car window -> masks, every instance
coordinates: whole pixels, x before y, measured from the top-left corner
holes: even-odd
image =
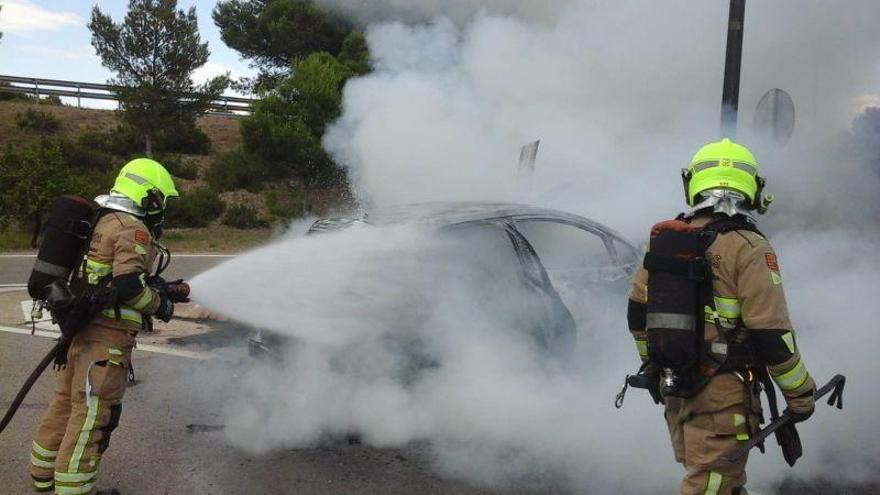
[[[516,278],[521,271],[521,264],[510,237],[505,230],[497,225],[489,223],[477,223],[453,226],[446,229],[447,237],[451,242],[449,246],[454,252],[459,264],[466,265],[471,269],[479,272],[496,282],[509,282]]]
[[[562,223],[539,220],[516,221],[516,227],[525,237],[533,247],[545,268],[550,272],[555,271],[567,271],[594,270],[600,268],[606,268],[614,265],[603,240],[600,236],[592,232]]]

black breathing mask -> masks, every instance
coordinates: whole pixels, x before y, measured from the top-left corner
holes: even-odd
[[[154,238],[159,239],[162,234],[162,227],[165,217],[165,204],[164,197],[158,189],[151,189],[141,203],[141,206],[145,213],[144,220],[145,224],[151,232]]]

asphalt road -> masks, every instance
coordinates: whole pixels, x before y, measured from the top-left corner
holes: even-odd
[[[236,391],[238,379],[251,361],[245,357],[241,337],[230,331],[228,337],[215,338],[212,346],[224,359],[197,360],[135,350],[134,361],[138,382],[127,391],[120,426],[114,433],[110,448],[103,458],[99,475],[99,488],[117,487],[124,495],[183,494],[220,495],[243,494],[383,494],[516,494],[524,491],[510,489],[491,491],[439,476],[432,468],[432,457],[426,445],[418,445],[402,449],[376,449],[336,440],[314,448],[278,451],[257,455],[235,449],[228,444],[222,431],[209,428],[193,433],[186,425],[220,425],[224,399]],[[0,493],[13,495],[31,493],[28,469],[31,435],[51,396],[52,386],[51,371],[47,371],[31,392],[7,430],[0,434]],[[51,339],[0,332],[0,412],[4,412],[21,383],[52,344]],[[880,486],[846,486],[813,482],[808,485],[788,484],[778,488],[777,495],[879,494]],[[557,489],[534,493],[560,493]]]
[[[101,464],[99,488],[116,487],[124,494],[394,494],[474,494],[491,493],[454,481],[441,478],[432,471],[430,455],[424,445],[401,449],[374,449],[339,441],[316,448],[275,452],[263,455],[254,455],[229,447],[222,431],[189,432],[187,424],[218,425],[224,397],[236,392],[235,378],[249,363],[239,342],[229,342],[230,348],[242,349],[241,359],[229,359],[201,361],[135,350],[134,362],[138,383],[126,392],[121,423]],[[47,371],[34,388],[10,426],[0,437],[0,492],[7,494],[30,494],[29,449],[32,433],[51,396],[51,371]],[[49,339],[0,332],[0,409],[5,411],[18,388],[53,342]]]
[[[162,276],[168,280],[172,280],[180,278],[189,279],[195,275],[233,257],[232,255],[199,254],[172,254],[172,262],[167,271]],[[0,254],[0,285],[26,284],[35,259],[36,254]]]
[[[234,393],[251,361],[246,355],[246,332],[224,330],[222,324],[218,330],[172,341],[175,349],[194,350],[223,358],[201,360],[135,350],[134,365],[139,382],[126,393],[121,424],[102,463],[99,487],[116,487],[126,494],[378,494],[482,494],[497,493],[441,477],[433,470],[430,449],[422,444],[403,449],[376,449],[337,441],[313,448],[254,455],[231,447],[222,431],[210,430],[192,433],[187,424],[219,425],[225,398]],[[39,380],[8,429],[0,435],[0,494],[31,494],[28,470],[31,435],[52,394],[51,370]],[[0,414],[4,413],[16,391],[53,343],[50,339],[0,332]],[[880,485],[847,486],[812,482],[808,486],[790,483],[779,488],[777,494],[880,494]],[[4,284],[25,284],[35,256],[31,255],[0,255],[0,293]],[[189,278],[229,258],[212,255],[177,255],[167,278]],[[500,493],[518,493],[507,488]]]

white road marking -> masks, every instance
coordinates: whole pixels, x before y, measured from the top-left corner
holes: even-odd
[[[147,352],[169,355],[199,360],[208,360],[214,358],[211,354],[174,348],[169,346],[146,344],[138,344],[136,349]],[[20,328],[0,326],[0,331],[10,333],[24,335],[31,335],[31,330]],[[40,330],[36,330],[33,335],[42,337],[55,339],[59,337],[60,333]]]
[[[169,346],[154,345],[148,344],[137,344],[136,349],[147,352],[171,355],[179,357],[182,357],[199,360],[206,360],[214,358],[211,354],[194,351],[189,351],[181,349],[177,349]]]
[[[52,324],[50,312],[46,307],[42,311],[43,316],[41,318],[33,320],[37,325],[38,327],[46,329],[56,329],[58,327]],[[32,321],[31,312],[35,302],[31,300],[20,301],[20,305],[25,323],[29,325]],[[48,328],[46,326],[48,323]]]
[[[0,331],[17,334],[26,335],[31,335],[31,330],[19,328],[11,327],[0,326]],[[54,338],[58,338],[61,334],[58,332],[54,332],[41,330],[37,330],[32,334],[39,337]]]

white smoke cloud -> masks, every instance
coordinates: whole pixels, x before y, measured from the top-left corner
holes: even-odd
[[[587,303],[571,307],[577,317],[588,313],[592,320],[579,331],[581,341],[570,368],[542,357],[529,340],[515,331],[520,299],[508,297],[516,288],[476,269],[492,262],[471,244],[457,245],[418,230],[358,227],[346,232],[289,240],[243,255],[192,281],[201,305],[226,308],[226,315],[296,340],[283,359],[249,373],[226,413],[227,432],[234,445],[258,452],[313,445],[328,434],[360,433],[368,444],[381,447],[401,447],[418,440],[429,440],[437,455],[437,467],[445,474],[485,485],[587,490],[603,493],[644,493],[661,480],[673,487],[678,473],[668,453],[660,411],[639,393],[630,394],[628,408],[617,412],[611,403],[628,368],[622,361],[635,365],[637,357],[619,318],[626,304],[619,294],[596,289]],[[630,480],[620,466],[630,461],[643,464],[641,481]],[[245,293],[227,281],[234,279],[253,288]],[[640,421],[646,407],[654,413],[651,421]],[[504,258],[500,252],[490,251],[491,258]]]
[[[344,115],[325,137],[325,146],[352,171],[361,198],[376,205],[428,199],[513,199],[518,148],[533,139],[542,139],[531,201],[558,206],[612,223],[637,236],[658,213],[671,214],[680,208],[678,169],[686,165],[698,145],[716,138],[724,53],[727,2],[612,2],[581,1],[557,7],[558,20],[549,26],[514,17],[478,15],[462,29],[444,18],[415,26],[393,23],[372,25],[367,32],[377,71],[346,86]],[[845,10],[823,2],[786,1],[748,6],[740,126],[741,139],[755,148],[772,192],[795,211],[821,205],[824,218],[847,219],[855,205],[850,200],[876,185],[876,174],[847,163],[845,155],[829,149],[853,119],[855,101],[880,83],[875,52],[880,37],[871,20],[880,7],[869,1],[854,2]],[[750,133],[753,110],[764,91],[781,86],[793,95],[797,109],[797,129],[791,142],[781,150],[762,148]],[[880,212],[873,196],[869,204],[857,205],[866,217]],[[643,207],[619,209],[622,194]],[[855,195],[840,194],[839,187],[862,189]]]
[[[440,17],[446,17],[461,23],[468,23],[474,16],[483,15],[508,16],[526,19],[532,22],[551,22],[556,20],[565,7],[575,3],[575,0],[547,0],[539,2],[532,0],[483,0],[479,1],[465,0],[386,0],[353,2],[349,0],[317,0],[317,3],[347,16],[358,24],[366,24],[390,20],[401,20],[409,22],[421,22]]]
[[[200,303],[223,310],[235,319],[297,339],[282,360],[249,372],[225,414],[230,442],[256,452],[313,445],[328,434],[362,433],[364,442],[379,447],[400,447],[427,439],[436,453],[437,468],[445,474],[494,487],[519,486],[584,493],[623,493],[672,492],[683,470],[673,463],[662,415],[642,391],[632,390],[622,411],[611,405],[624,375],[637,365],[636,353],[623,322],[625,299],[617,292],[598,291],[578,294],[581,302],[570,307],[581,322],[575,357],[567,369],[542,359],[501,315],[480,310],[486,307],[498,308],[497,292],[485,291],[482,276],[469,274],[476,251],[466,249],[449,258],[435,256],[442,241],[419,230],[352,227],[352,231],[284,241],[236,258],[192,281]],[[820,236],[810,233],[781,235],[777,245],[804,358],[819,382],[838,372],[850,376],[844,411],[839,412],[820,404],[814,418],[800,427],[807,454],[794,472],[785,466],[774,443],[768,441],[768,453],[750,464],[750,487],[768,490],[787,475],[824,477],[845,483],[875,479],[880,437],[870,426],[876,406],[870,379],[880,368],[872,356],[875,341],[870,311],[843,310],[870,307],[873,294],[865,290],[880,273],[880,263],[870,255],[880,243],[879,235],[839,230]],[[428,356],[420,373],[412,364],[414,348]],[[510,302],[500,306],[513,313]]]
[[[461,279],[436,299],[415,299],[438,267],[423,256],[424,233],[358,229],[340,235],[290,240],[246,255],[193,281],[199,301],[237,319],[302,339],[281,370],[261,370],[248,378],[247,395],[228,411],[230,439],[239,446],[256,450],[308,445],[327,432],[361,431],[373,446],[400,446],[419,439],[430,439],[443,473],[494,486],[535,483],[543,489],[598,493],[673,492],[683,470],[674,464],[659,407],[632,391],[623,411],[612,410],[611,399],[638,359],[625,326],[623,294],[582,297],[580,338],[573,370],[547,368],[490,316],[473,311],[477,280]],[[324,0],[350,14],[377,21],[366,30],[377,71],[347,84],[342,116],[325,137],[325,147],[350,170],[360,199],[372,205],[432,200],[524,200],[593,217],[640,240],[650,225],[683,209],[678,171],[701,143],[716,139],[728,2],[658,2],[573,0],[569,2],[339,2]],[[837,146],[861,95],[876,93],[880,5],[866,0],[848,2],[846,7],[819,1],[783,0],[748,4],[739,138],[753,147],[778,202],[764,221],[779,252],[791,310],[807,365],[821,382],[837,371],[849,374],[847,407],[840,413],[823,406],[801,429],[807,454],[794,471],[788,470],[771,441],[768,454],[749,464],[750,487],[771,488],[786,475],[823,476],[843,482],[875,478],[880,439],[870,424],[877,405],[869,379],[880,371],[871,354],[880,341],[873,327],[873,281],[880,277],[877,250],[878,176]],[[784,149],[761,146],[749,130],[753,109],[764,90],[780,87],[792,93],[798,110],[796,134]],[[406,388],[397,381],[404,353],[395,345],[421,336],[440,366]],[[528,197],[515,196],[518,147],[535,139],[542,140],[533,187]],[[254,287],[245,295],[236,287]]]

